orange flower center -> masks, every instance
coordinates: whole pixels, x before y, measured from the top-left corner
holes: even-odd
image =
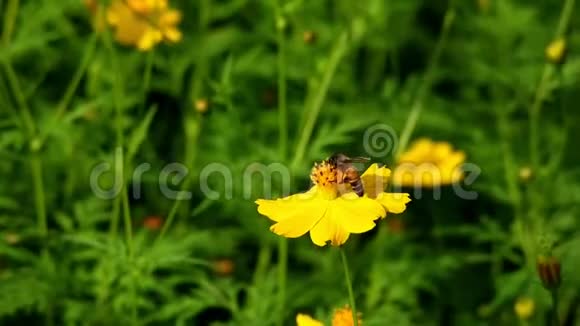
[[[319,163],[315,163],[311,173],[311,179],[313,183],[321,187],[325,187],[329,184],[336,184],[336,168],[326,160]]]
[[[317,187],[324,196],[330,198],[328,199],[336,198],[337,194],[337,174],[336,167],[332,164],[325,160],[320,163],[315,163],[311,173],[311,180]]]

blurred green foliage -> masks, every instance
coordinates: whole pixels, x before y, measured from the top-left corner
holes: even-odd
[[[174,45],[159,45],[149,54],[113,43],[110,33],[93,31],[90,11],[78,0],[1,1],[0,112],[0,318],[2,324],[91,325],[272,325],[281,317],[291,326],[298,311],[329,321],[332,310],[348,302],[337,249],[315,247],[307,237],[290,241],[285,305],[279,306],[277,237],[268,231],[269,221],[257,213],[254,200],[262,196],[262,180],[255,178],[253,198],[243,198],[242,173],[251,164],[280,162],[292,168],[292,192],[307,190],[310,165],[337,151],[362,156],[364,129],[381,122],[402,133],[415,106],[421,108],[411,139],[422,136],[449,142],[467,153],[468,161],[482,170],[471,189],[478,192],[477,200],[462,200],[448,187],[436,201],[428,190],[413,200],[398,222],[403,228],[381,221],[374,231],[347,241],[357,303],[366,325],[517,325],[514,303],[520,296],[534,299],[535,312],[525,325],[548,325],[553,302],[534,272],[535,257],[543,252],[546,238],[563,266],[559,318],[568,325],[580,325],[579,233],[580,185],[577,144],[580,116],[574,108],[580,100],[580,11],[571,0],[392,1],[275,1],[225,0],[171,1],[170,5],[182,11],[182,41]],[[99,199],[90,188],[90,173],[99,162],[113,162],[119,144],[124,151],[124,170],[131,171],[144,161],[152,165],[142,182],[142,198],[133,199],[131,186],[112,200]],[[169,162],[181,162],[189,168],[190,176],[170,187],[193,191],[192,199],[178,202],[164,197],[158,186],[159,171]],[[198,184],[202,168],[216,162],[229,167],[234,178],[232,198],[226,200],[227,186],[219,177],[210,178],[210,186],[221,194],[220,200],[206,199]],[[544,48],[558,36],[565,36],[568,55],[564,64],[552,64],[545,59]],[[225,258],[233,261],[233,273],[217,273],[215,262]],[[158,216],[166,222],[162,230],[144,227],[149,216]],[[286,94],[287,119],[279,119],[279,95]],[[391,166],[395,163],[391,155],[373,159]],[[207,100],[208,112],[197,112],[198,100]],[[279,180],[274,179],[275,198],[282,194]],[[287,127],[287,146],[279,133]],[[123,178],[127,185],[132,185],[129,171]]]

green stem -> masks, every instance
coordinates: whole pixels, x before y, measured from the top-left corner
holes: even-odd
[[[550,291],[552,299],[553,305],[553,312],[552,310],[553,317],[553,321],[555,326],[559,326],[561,325],[560,323],[558,311],[559,311],[559,305],[558,290],[556,289]]]
[[[123,189],[122,192],[122,201],[123,211],[124,223],[125,233],[129,257],[133,257],[134,253],[133,244],[132,221],[129,203],[128,192]]]
[[[65,92],[62,98],[57,107],[55,116],[59,118],[62,116],[70,103],[79,85],[81,80],[85,73],[90,63],[93,58],[96,48],[98,37],[96,33],[93,33],[86,44],[84,54],[79,65],[67,87]]]
[[[146,55],[144,72],[143,85],[142,93],[143,95],[143,107],[145,107],[145,105],[147,93],[150,87],[152,73],[155,53],[153,48]]]
[[[121,198],[120,196],[116,196],[113,203],[113,207],[112,216],[109,228],[109,235],[111,239],[115,238],[116,236],[117,235],[121,209]]]
[[[350,306],[352,311],[352,315],[354,326],[358,326],[358,319],[355,301],[352,284],[349,271],[348,263],[345,251],[343,247],[341,247],[340,250],[341,258],[345,275],[345,280],[348,291],[349,297]]]
[[[117,55],[114,46],[110,32],[106,32],[104,36],[106,47],[109,52],[111,64],[113,71],[114,78],[113,83],[113,98],[115,114],[116,144],[119,148],[123,149],[124,142],[123,125],[122,99],[123,93],[123,82],[121,77],[121,73]],[[133,248],[133,243],[132,224],[129,205],[128,194],[125,188],[125,168],[128,166],[121,155],[122,162],[120,164],[122,168],[120,172],[122,174],[121,178],[123,185],[121,188],[121,204],[123,213],[125,233],[125,239],[130,259],[132,258],[134,253]],[[115,209],[114,206],[113,217],[113,222],[117,224],[121,209]],[[111,229],[116,229],[116,225],[111,225]]]
[[[46,202],[45,198],[44,189],[42,167],[42,162],[40,158],[37,153],[33,153],[31,160],[31,169],[32,173],[35,198],[36,213],[37,217],[38,229],[41,237],[45,237],[48,235],[48,231],[46,209]]]
[[[271,258],[271,246],[264,244],[263,243],[259,251],[255,271],[254,270],[253,283],[257,284],[262,281],[270,264]]]
[[[193,179],[193,170],[195,165],[197,150],[197,144],[202,124],[202,114],[195,114],[194,110],[190,109],[185,112],[183,121],[184,125],[184,158],[185,164],[189,171],[180,188],[180,192],[184,191],[188,189]],[[211,0],[200,0],[199,17],[199,23],[200,27],[199,36],[201,40],[200,49],[200,53],[198,53],[198,59],[195,64],[195,72],[190,84],[191,92],[190,104],[199,98],[203,87],[202,82],[208,68],[206,62],[204,51],[206,39],[205,37],[210,20],[210,16]],[[174,202],[160,232],[155,241],[158,242],[163,238],[173,224],[183,200],[178,198]]]
[[[279,141],[280,159],[284,161],[287,151],[288,134],[287,115],[287,94],[286,49],[286,39],[284,34],[285,28],[285,23],[284,18],[281,14],[281,3],[277,2],[277,19],[278,23],[277,30],[278,52],[277,58],[278,70],[278,87],[279,125]]]
[[[183,199],[179,198],[175,199],[170,211],[165,222],[164,223],[162,228],[156,239],[156,242],[160,241],[165,235],[168,231],[172,225],[176,216],[181,203]],[[184,181],[181,186],[180,193],[186,190],[189,186],[192,180],[189,173]]]
[[[330,86],[331,82],[339,63],[345,54],[348,48],[348,31],[343,31],[338,37],[335,45],[329,57],[320,85],[315,94],[312,101],[308,101],[308,104],[305,108],[307,116],[298,141],[294,158],[291,165],[291,170],[294,171],[303,158],[314,127]]]
[[[20,109],[21,120],[29,137],[32,139],[36,132],[36,128],[34,120],[32,116],[31,111],[26,102],[26,98],[21,88],[20,83],[16,74],[11,64],[7,58],[3,63],[3,65],[8,83],[14,95],[18,105]]]
[[[541,163],[539,151],[540,149],[540,137],[539,133],[542,104],[548,95],[549,91],[549,84],[555,70],[553,65],[548,62],[544,66],[541,78],[535,93],[534,100],[529,112],[530,120],[530,140],[529,144],[530,156],[534,172],[539,172]],[[566,0],[562,9],[558,24],[557,30],[555,35],[555,39],[563,37],[569,26],[574,7],[574,0]]]
[[[2,44],[5,48],[9,45],[14,29],[19,9],[19,0],[9,0],[6,7],[6,11],[4,17],[3,31],[1,39]]]
[[[279,130],[279,142],[280,160],[284,161],[287,154],[288,133],[287,112],[287,87],[286,54],[286,47],[285,28],[286,22],[282,12],[283,0],[276,1],[276,23],[278,50],[277,55],[278,77],[278,104],[279,110],[278,114]],[[279,314],[278,325],[282,326],[284,322],[286,297],[287,277],[288,251],[288,242],[286,238],[280,238],[278,245],[278,254],[279,258],[278,271],[278,310]],[[266,268],[265,264],[269,258],[269,247],[264,243],[260,251],[261,255],[256,271],[262,274],[262,269]]]
[[[449,34],[455,18],[455,9],[450,6],[447,10],[444,17],[441,33],[433,53],[431,57],[421,84],[417,92],[411,107],[411,110],[399,139],[399,143],[395,155],[396,160],[405,151],[411,136],[415,128],[422,111],[423,105],[423,100],[430,90],[434,79],[434,73],[439,63],[443,48],[444,48],[447,42]]]
[[[19,113],[17,109],[12,105],[9,94],[8,89],[2,74],[0,74],[0,98],[1,100],[0,105],[8,110],[10,115],[11,115],[12,123],[16,124],[19,128],[23,130],[23,122]]]
[[[285,306],[286,299],[287,277],[288,251],[288,241],[286,238],[280,237],[278,241],[279,262],[278,269],[278,308],[279,316],[278,325],[284,325],[284,317],[287,310]]]
[[[81,80],[85,73],[94,55],[98,38],[97,34],[93,33],[86,46],[84,54],[79,65],[67,87],[64,94],[59,103],[55,112],[54,117],[55,122],[51,128],[56,128],[58,121],[63,115],[70,103],[74,95],[77,90]],[[47,136],[51,130],[43,132],[40,139],[41,144],[43,144]]]

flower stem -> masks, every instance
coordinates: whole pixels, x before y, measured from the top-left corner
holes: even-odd
[[[37,153],[34,153],[31,159],[31,169],[32,173],[34,190],[38,228],[41,237],[46,237],[48,234],[47,220],[46,209],[46,203],[44,193],[43,178],[42,167],[42,163],[40,158]]]
[[[58,125],[58,121],[65,112],[73,97],[82,79],[95,52],[98,37],[96,33],[93,33],[85,46],[85,52],[77,69],[67,87],[63,96],[58,104],[55,112],[53,125],[48,128],[54,129]],[[50,134],[51,130],[46,130],[40,137],[40,144],[43,144],[49,134]]]
[[[279,137],[279,155],[281,161],[285,161],[287,153],[288,134],[287,113],[287,85],[286,54],[285,19],[282,12],[283,0],[277,0],[275,10],[278,49],[277,54],[278,82],[278,109]],[[288,242],[286,238],[280,238],[278,244],[278,256],[279,260],[278,265],[278,310],[279,314],[278,325],[282,326],[284,323],[286,295],[288,254]],[[256,271],[260,273],[269,259],[269,250],[268,245],[263,243],[259,263]]]
[[[287,95],[286,48],[286,39],[284,34],[285,30],[285,23],[284,18],[281,13],[281,4],[278,0],[276,9],[277,13],[277,22],[278,20],[277,32],[278,54],[277,53],[278,76],[278,94],[279,120],[279,141],[280,159],[284,161],[287,150],[288,134],[286,93]]]
[[[560,323],[558,311],[559,311],[559,307],[558,290],[554,289],[550,291],[552,299],[553,305],[552,313],[553,315],[553,322],[555,326],[559,326],[561,325]]]
[[[399,144],[394,157],[396,159],[405,151],[411,136],[415,128],[422,111],[423,105],[423,100],[431,88],[434,77],[434,73],[438,65],[443,49],[447,42],[448,37],[455,18],[455,9],[450,5],[445,14],[443,21],[442,30],[434,51],[431,57],[421,84],[417,92],[411,107],[411,110],[407,119],[399,140]]]
[[[3,62],[3,66],[5,71],[6,77],[8,84],[14,95],[16,101],[18,105],[20,113],[20,118],[22,121],[25,130],[24,130],[31,139],[33,138],[36,132],[36,128],[35,123],[30,110],[26,101],[26,97],[23,92],[16,74],[9,59],[5,59]]]
[[[142,96],[143,96],[142,103],[142,108],[144,111],[145,107],[147,98],[147,93],[150,87],[154,58],[155,54],[154,49],[152,49],[146,54],[145,63],[143,83]]]
[[[541,78],[535,93],[533,104],[531,106],[529,112],[530,122],[530,156],[532,165],[535,171],[539,171],[540,165],[540,156],[539,152],[540,146],[540,138],[539,134],[541,109],[544,101],[548,95],[549,91],[549,84],[552,76],[555,70],[551,63],[547,62],[544,66]],[[559,20],[557,30],[555,35],[555,39],[563,37],[567,30],[568,29],[574,7],[574,0],[565,0]]]
[[[312,100],[308,102],[309,105],[305,106],[306,116],[306,120],[301,132],[297,146],[294,158],[291,165],[291,170],[294,171],[303,158],[311,135],[329,88],[331,82],[339,63],[345,54],[348,48],[348,31],[344,31],[338,38],[334,47],[330,55],[323,74],[321,83]]]
[[[15,24],[19,9],[19,0],[9,0],[6,6],[5,17],[4,15],[3,31],[1,39],[2,45],[6,47],[10,42],[14,29]]]
[[[208,67],[208,63],[204,51],[207,40],[206,36],[210,20],[211,0],[203,0],[199,2],[199,37],[202,40],[199,49],[198,59],[195,63],[195,72],[190,85],[191,92],[190,97],[190,103],[199,98],[203,88],[203,80],[207,73]],[[183,125],[184,133],[184,156],[185,164],[188,169],[188,173],[185,178],[180,188],[180,193],[188,189],[192,181],[192,172],[195,165],[198,145],[197,144],[202,126],[202,114],[197,114],[190,109],[185,112]],[[181,206],[182,198],[177,198],[174,202],[160,232],[155,241],[157,243],[163,238],[173,224],[179,210]]]
[[[284,322],[286,294],[287,276],[288,250],[288,240],[280,236],[278,246],[279,257],[278,274],[278,283],[279,287],[278,292],[278,305],[279,317],[278,324],[283,326]]]
[[[348,291],[349,296],[349,300],[352,312],[352,315],[354,326],[358,326],[358,319],[354,296],[353,291],[352,283],[351,280],[349,270],[347,259],[344,248],[342,246],[340,249],[341,258],[345,275],[345,279]]]

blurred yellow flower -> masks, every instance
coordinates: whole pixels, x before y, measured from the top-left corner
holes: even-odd
[[[316,320],[309,316],[304,314],[298,314],[296,317],[296,325],[299,326],[324,326],[324,325],[321,321]]]
[[[514,310],[519,319],[525,320],[529,319],[533,314],[535,310],[535,304],[534,300],[528,297],[521,297],[516,300],[514,307]]]
[[[168,7],[167,0],[113,0],[107,9],[106,14],[107,23],[115,28],[115,37],[118,42],[124,45],[136,46],[140,50],[145,51],[149,50],[162,41],[177,42],[181,39],[182,35],[176,26],[181,21],[181,13]]]
[[[564,38],[558,38],[550,43],[545,50],[545,54],[548,61],[553,63],[558,64],[563,62],[566,54],[566,42]]]
[[[352,311],[348,306],[343,307],[345,308],[340,308],[335,310],[332,320],[332,326],[354,326],[354,322],[353,318]],[[358,321],[358,325],[362,325],[362,321],[360,312],[357,315]]]
[[[387,213],[396,213],[394,214],[402,213],[406,208],[406,204],[411,201],[408,193],[385,193],[384,191],[387,185],[387,181],[391,174],[391,170],[385,167],[379,167],[378,164],[374,163],[360,176],[363,183],[364,190],[368,197],[376,200],[383,206]]]
[[[422,138],[414,142],[409,149],[398,158],[398,164],[393,176],[393,184],[414,187],[431,187],[441,185],[448,185],[454,183],[463,179],[463,173],[459,167],[465,160],[465,154],[461,151],[454,151],[451,145],[446,142],[435,142],[429,139]]]
[[[385,216],[386,212],[382,205],[377,201],[367,196],[359,197],[352,191],[340,192],[337,186],[336,167],[324,160],[321,164],[316,164],[312,170],[311,176],[314,186],[307,192],[286,197],[281,199],[271,200],[260,199],[256,201],[258,212],[276,222],[270,230],[278,235],[289,238],[297,238],[309,232],[312,242],[319,246],[325,246],[328,241],[334,246],[339,246],[346,242],[349,237],[350,233],[364,233],[374,228],[376,219]]]

